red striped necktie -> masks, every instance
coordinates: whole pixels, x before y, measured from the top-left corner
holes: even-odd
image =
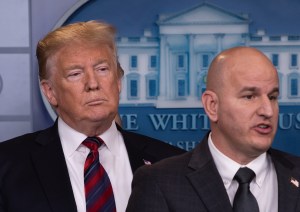
[[[115,202],[112,188],[111,183],[107,174],[105,170],[99,161],[99,154],[98,149],[104,142],[98,137],[88,137],[83,141],[83,145],[87,146],[90,150],[90,151],[85,162],[84,169],[85,194],[86,198],[86,208],[87,212],[115,212],[116,210]]]

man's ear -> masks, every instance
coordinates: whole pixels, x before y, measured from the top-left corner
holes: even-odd
[[[56,99],[55,92],[52,87],[52,83],[48,80],[42,80],[40,84],[41,86],[42,91],[44,95],[47,99],[50,104],[54,107],[57,107],[57,103],[58,104]]]
[[[119,93],[120,94],[122,90],[122,78],[118,78],[118,82],[117,82]]]
[[[218,118],[218,97],[215,92],[208,90],[206,90],[202,95],[202,103],[205,111],[209,118],[212,122],[217,122]]]

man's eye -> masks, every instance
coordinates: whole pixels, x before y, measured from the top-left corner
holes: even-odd
[[[102,67],[97,67],[95,70],[98,74],[102,76],[103,75],[107,75],[109,71],[109,67],[107,66],[100,66]]]
[[[80,78],[82,74],[83,73],[79,71],[76,71],[68,73],[67,78],[70,80],[76,80]]]
[[[101,67],[97,69],[97,70],[101,72],[109,70],[108,69],[108,67]]]
[[[276,95],[269,96],[269,99],[272,100],[277,100],[278,98],[278,96],[277,95]]]
[[[248,95],[244,96],[244,98],[249,100],[254,98],[254,95]]]
[[[77,76],[81,74],[77,72],[76,73],[72,73],[68,76]]]

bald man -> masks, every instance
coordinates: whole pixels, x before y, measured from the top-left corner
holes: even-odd
[[[202,102],[206,113],[210,120],[211,131],[207,134],[195,149],[185,154],[161,161],[155,165],[139,168],[134,177],[132,185],[133,189],[126,212],[154,212],[166,211],[179,212],[186,211],[191,212],[196,211],[225,212],[238,211],[285,212],[300,211],[300,191],[299,187],[300,177],[300,158],[271,148],[274,137],[276,133],[279,109],[278,105],[279,87],[277,71],[268,58],[261,52],[256,49],[247,47],[236,47],[224,51],[217,55],[212,62],[208,72],[207,81],[207,88],[202,97]],[[243,188],[239,184],[239,173],[246,171],[252,177],[249,181],[250,191],[246,192],[251,201],[247,199],[243,202],[239,194]]]

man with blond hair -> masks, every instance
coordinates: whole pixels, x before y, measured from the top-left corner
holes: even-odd
[[[182,150],[155,139],[126,131],[117,125],[114,120],[117,115],[121,88],[122,69],[118,66],[115,39],[115,30],[111,25],[96,21],[74,23],[61,27],[48,34],[37,45],[37,55],[39,66],[39,74],[40,82],[43,93],[56,112],[58,117],[53,126],[43,130],[11,139],[0,144],[0,212],[68,212],[125,211],[131,190],[132,175],[137,168],[145,164],[150,164],[167,157],[182,153]]]

